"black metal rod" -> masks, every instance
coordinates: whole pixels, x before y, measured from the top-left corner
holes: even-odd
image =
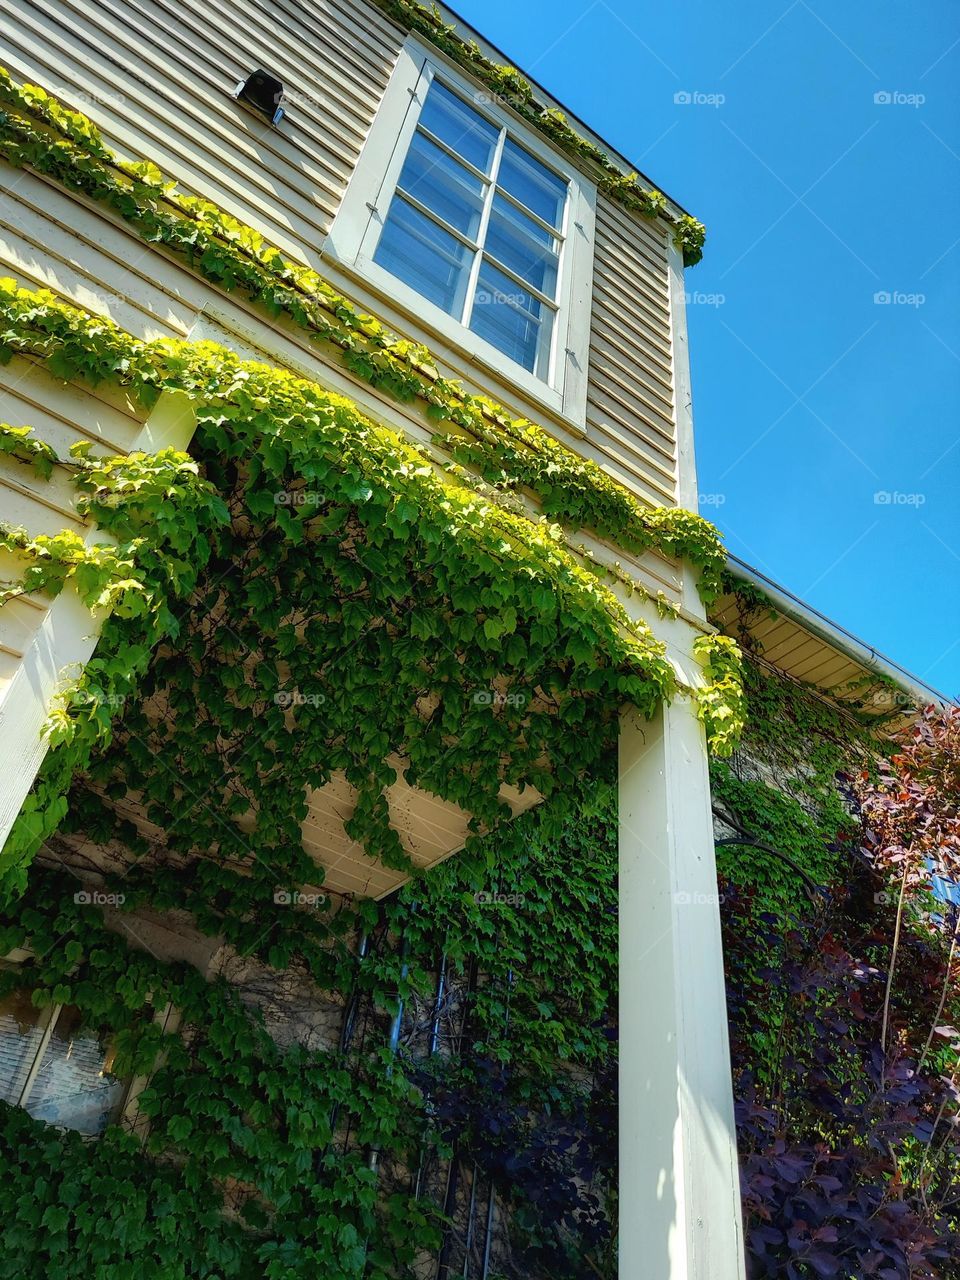
[[[445,950],[440,956],[438,963],[435,997],[428,1048],[428,1057],[434,1056],[439,1049],[439,1032],[443,1000],[445,999],[447,959]],[[419,1199],[421,1195],[426,1161],[426,1148],[422,1145],[412,1193],[415,1200]]]
[[[492,1237],[495,1203],[495,1184],[491,1177],[488,1195],[484,1248],[482,1265],[481,1280],[488,1280],[492,1245]]]
[[[467,1228],[466,1232],[464,1258],[461,1276],[465,1278],[469,1276],[470,1258],[473,1241],[473,1231],[476,1201],[476,1193],[478,1178],[478,1165],[474,1162],[472,1171],[470,1201],[469,1199]]]

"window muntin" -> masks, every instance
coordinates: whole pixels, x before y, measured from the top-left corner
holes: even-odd
[[[120,1118],[129,1083],[111,1073],[114,1053],[110,1039],[104,1041],[83,1025],[81,1011],[72,1006],[34,1007],[31,990],[22,988],[0,998],[0,1099],[23,1108],[36,1119],[94,1137]]]
[[[503,126],[495,125],[435,76],[431,81],[372,260],[545,382],[550,378],[559,294],[569,184],[521,146]]]
[[[73,1006],[63,1006],[58,1011],[36,1075],[26,1097],[20,1103],[32,1117],[43,1122],[68,1128],[89,1136],[98,1134],[120,1117],[128,1082],[112,1074],[111,1069],[115,1054],[110,1038],[102,1043],[95,1033],[83,1027],[81,1011]]]

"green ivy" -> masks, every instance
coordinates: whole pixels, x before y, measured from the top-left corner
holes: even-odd
[[[299,847],[303,803],[288,800],[343,770],[358,796],[347,833],[389,866],[411,869],[390,819],[384,790],[396,779],[391,754],[408,760],[407,776],[493,826],[505,810],[498,794],[504,782],[550,795],[602,760],[624,701],[648,714],[676,689],[673,670],[646,624],[631,619],[611,591],[568,549],[558,528],[506,511],[440,474],[426,455],[397,434],[364,418],[353,403],[289,373],[242,361],[216,344],[137,340],[52,298],[0,284],[3,351],[42,359],[57,376],[120,383],[147,407],[163,392],[187,395],[197,419],[193,460],[174,452],[100,459],[85,444],[74,450],[72,478],[80,492],[79,505],[116,543],[87,545],[75,534],[12,541],[33,561],[16,589],[55,593],[71,580],[86,604],[110,611],[95,659],[60,698],[51,715],[52,752],[2,854],[2,866],[18,889],[35,850],[62,819],[68,781],[110,737],[113,711],[124,707],[123,769],[142,752],[145,771],[162,754],[172,767],[152,771],[144,795],[187,846],[234,850]],[[730,750],[736,711],[723,715],[722,702],[736,694],[729,667],[720,663],[697,698],[717,750]],[[173,716],[160,729],[133,696],[147,670],[166,681]],[[186,799],[210,793],[212,784],[228,807],[196,810]],[[291,714],[278,696],[285,688],[308,693]],[[191,815],[181,836],[175,814]],[[210,634],[211,611],[221,624]]]
[[[580,135],[557,108],[547,107],[538,101],[530,84],[515,67],[496,63],[486,57],[476,43],[462,38],[454,25],[445,22],[438,8],[421,5],[414,0],[373,0],[374,4],[401,27],[421,34],[470,74],[490,88],[496,99],[507,105],[577,162],[600,172],[600,189],[632,211],[651,219],[664,217],[673,223],[675,245],[682,251],[685,265],[690,266],[700,261],[706,232],[703,224],[689,214],[674,215],[669,212],[665,196],[659,190],[642,188],[636,172],[626,174],[599,146]]]
[[[715,529],[698,515],[677,508],[649,509],[609,478],[598,465],[553,440],[543,428],[513,415],[487,397],[470,395],[457,382],[440,377],[427,349],[390,333],[379,321],[357,309],[315,272],[288,260],[259,234],[204,199],[184,195],[151,163],[121,161],[103,142],[97,128],[83,115],[68,109],[38,86],[16,84],[0,67],[0,152],[11,164],[32,169],[97,202],[132,225],[140,236],[186,258],[191,268],[221,288],[243,292],[273,316],[283,314],[340,357],[352,374],[402,401],[421,401],[430,419],[485,474],[507,472],[509,486],[529,488],[548,511],[574,528],[586,527],[630,550],[660,549],[664,554],[684,557],[701,570],[700,591],[706,602],[716,597],[725,556]],[[464,441],[463,431],[476,439],[473,449]]]

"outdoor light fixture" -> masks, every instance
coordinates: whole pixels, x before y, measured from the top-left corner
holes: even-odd
[[[271,124],[278,125],[284,113],[280,103],[283,93],[283,86],[280,80],[261,69],[257,69],[237,85],[234,95],[236,99],[245,103],[269,120]]]

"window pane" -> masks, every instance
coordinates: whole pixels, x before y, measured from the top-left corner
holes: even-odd
[[[499,185],[550,225],[559,228],[561,224],[567,189],[567,183],[542,165],[508,137],[505,141],[504,149],[497,180]]]
[[[485,260],[481,266],[471,319],[470,329],[530,371],[546,377],[553,313],[520,286]]]
[[[109,1047],[102,1047],[95,1033],[83,1029],[80,1010],[66,1005],[60,1012],[35,1081],[26,1100],[25,1110],[36,1119],[91,1135],[100,1133],[119,1115],[126,1083],[109,1073],[113,1055]]]
[[[399,179],[399,186],[433,211],[445,221],[471,238],[476,238],[482,210],[484,184],[467,170],[421,134],[416,133]]]
[[[43,1032],[43,1021],[46,1011],[33,1006],[30,992],[17,991],[0,1000],[0,1099],[12,1104],[18,1103],[26,1077],[35,1058]]]
[[[552,298],[556,291],[558,259],[555,251],[556,241],[552,235],[522,213],[501,195],[494,198],[485,246],[489,253],[529,283]]]
[[[433,80],[418,122],[483,173],[489,173],[493,155],[500,131],[437,81]]]
[[[472,251],[396,194],[391,203],[385,226],[374,256],[375,261],[431,301],[452,315],[462,318],[465,295]]]

